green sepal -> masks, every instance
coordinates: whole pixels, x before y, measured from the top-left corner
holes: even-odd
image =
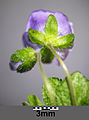
[[[33,43],[38,44],[42,46],[46,46],[49,45],[54,46],[52,47],[59,49],[57,48],[62,49],[67,49],[73,46],[74,40],[74,35],[73,33],[65,35],[61,37],[59,35],[59,39],[58,36],[58,26],[57,21],[55,17],[56,16],[54,16],[51,14],[50,14],[47,19],[45,26],[45,34],[44,34],[39,31],[35,30],[31,28],[28,30],[28,34],[29,38]]]
[[[76,102],[77,106],[81,106],[85,105],[85,106],[89,105],[89,80],[79,72],[75,72],[71,74],[71,78],[74,91],[75,99],[76,97]],[[66,77],[63,81],[62,81],[57,78],[50,78],[48,79],[50,84],[53,89],[55,94],[54,94],[56,102],[58,106],[69,106],[73,105],[71,103],[70,93],[68,88],[67,79]],[[50,103],[52,103],[50,100],[50,96],[49,98],[48,92],[45,85],[43,85],[42,92],[43,100],[45,104],[45,105],[50,106],[54,105]]]
[[[54,48],[65,49],[67,49],[73,46],[74,40],[74,34],[72,33],[70,34],[68,34],[61,37],[52,41],[51,44]]]
[[[25,106],[29,106],[31,105],[26,102],[22,102],[22,105]]]
[[[43,47],[40,51],[41,55],[41,59],[42,63],[51,63],[54,58],[54,56],[52,52],[51,52],[49,48],[45,47]]]
[[[46,38],[45,40],[45,35],[39,31],[35,30],[31,28],[28,30],[28,34],[29,38],[33,43],[42,45],[43,47],[45,43]]]
[[[28,94],[27,99],[31,106],[43,106],[43,104],[39,99],[39,98],[34,95],[29,95]]]
[[[45,26],[45,31],[46,37],[48,40],[52,39],[56,39],[58,34],[58,26],[57,21],[55,17],[56,16],[54,16],[51,14],[50,14],[47,19]]]
[[[13,55],[12,53],[11,60],[11,61],[15,63],[22,62],[21,66],[20,64],[19,67],[17,68],[17,72],[24,73],[22,72],[26,72],[32,69],[34,66],[37,60],[37,58],[36,51],[30,47],[28,47],[23,49],[17,50]]]

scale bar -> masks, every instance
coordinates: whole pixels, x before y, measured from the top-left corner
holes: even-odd
[[[59,107],[51,107],[43,106],[41,107],[33,107],[33,110],[56,110],[54,111],[59,110]]]

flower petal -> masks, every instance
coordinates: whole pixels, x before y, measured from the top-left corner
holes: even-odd
[[[11,61],[9,64],[11,70],[16,71],[17,69],[23,62],[18,62],[16,63]]]
[[[31,15],[28,20],[26,27],[26,33],[30,27],[31,28],[39,31],[45,34],[45,29],[44,31],[45,27],[45,26],[48,16],[51,14],[55,16],[57,20],[58,26],[58,35],[62,36],[68,34],[72,33],[73,31],[73,27],[71,27],[71,25],[72,23],[68,21],[67,15],[66,17],[63,13],[59,12],[54,12],[46,10],[41,10],[43,9],[39,10],[33,11]]]
[[[58,55],[60,56],[63,61],[65,60],[69,53],[69,52],[68,48],[67,50],[62,50],[58,49],[56,50]],[[56,61],[56,64],[59,65],[60,65],[60,63],[56,57],[55,58],[53,61]]]
[[[45,34],[44,31],[45,31],[44,28],[45,30],[45,25],[48,17],[50,14],[54,14],[55,13],[47,10],[41,10],[43,9],[39,10],[33,11],[28,20],[26,27],[26,33],[30,27],[31,28],[39,31]]]
[[[74,33],[73,24],[74,23],[70,22],[69,23],[71,27],[72,33]]]
[[[72,33],[73,28],[71,28],[70,22],[68,20],[67,16],[60,12],[56,12],[54,16],[56,17],[58,24],[58,36],[61,36],[66,35]]]

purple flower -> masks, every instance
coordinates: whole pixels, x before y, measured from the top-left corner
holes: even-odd
[[[74,32],[73,31],[72,23],[68,21],[67,15],[66,17],[63,13],[59,12],[54,12],[46,10],[41,10],[43,9],[39,10],[33,11],[28,20],[26,27],[25,33],[23,35],[23,42],[25,47],[29,46],[36,50],[37,52],[41,47],[42,46],[32,43],[28,36],[28,32],[29,28],[31,28],[38,31],[43,32],[41,33],[45,34],[45,26],[47,19],[50,14],[54,15],[57,21],[58,25],[58,37],[63,36]],[[67,56],[71,48],[69,49],[63,50],[57,49],[56,48],[57,52],[62,59],[62,60],[66,60],[65,59]],[[59,61],[58,64],[59,66]],[[55,58],[56,60],[56,57]]]

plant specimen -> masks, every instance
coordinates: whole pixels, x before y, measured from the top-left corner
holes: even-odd
[[[42,92],[43,100],[45,105],[50,106],[72,106],[70,105],[76,106],[85,105],[89,105],[89,80],[78,71],[75,72],[70,75],[68,70],[66,66],[63,62],[74,45],[74,38],[75,38],[73,29],[72,24],[73,23],[69,22],[67,16],[60,12],[53,12],[46,10],[37,10],[33,12],[29,18],[26,26],[26,30],[23,35],[23,37],[24,49],[17,50],[16,52],[11,55],[10,66],[12,70],[16,70],[19,73],[21,73],[29,71],[33,68],[37,61],[38,61],[39,66],[42,76],[44,80],[44,84],[42,88]],[[55,59],[58,64],[58,67],[60,64],[63,68],[66,74],[66,76],[64,80],[60,79],[56,77],[47,78],[47,77],[44,70],[42,66],[42,62],[44,64],[51,64],[54,60]],[[27,99],[28,102],[23,102],[23,105],[28,106],[42,106],[43,104],[35,95],[29,95],[28,94]]]

